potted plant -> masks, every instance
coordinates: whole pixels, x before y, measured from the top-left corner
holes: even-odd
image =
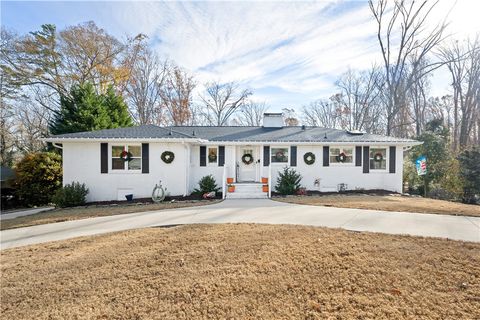
[[[228,187],[228,192],[235,192],[235,185],[233,185],[229,184]]]
[[[232,178],[227,178],[227,184],[232,184],[234,179]]]
[[[261,180],[263,184],[267,184],[268,182],[268,178],[266,177],[262,177]]]
[[[269,191],[268,184],[267,186],[266,184],[262,186],[262,191],[264,192],[268,192]]]

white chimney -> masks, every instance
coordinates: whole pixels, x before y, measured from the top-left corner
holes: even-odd
[[[283,114],[281,113],[264,113],[263,123],[263,127],[268,128],[282,128],[284,125]]]

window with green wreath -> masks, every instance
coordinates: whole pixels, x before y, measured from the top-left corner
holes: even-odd
[[[329,154],[330,159],[330,163],[349,163],[349,164],[353,163],[353,147],[330,147],[330,156]]]
[[[369,157],[370,165],[370,169],[375,170],[385,170],[386,168],[387,156],[387,148],[370,148]]]
[[[271,163],[288,163],[288,148],[284,147],[282,148],[278,148],[272,147],[271,150]]]
[[[142,161],[141,154],[141,145],[115,145],[111,147],[112,170],[118,170],[116,171],[124,170],[128,170],[137,171],[141,170],[141,165]]]
[[[217,164],[218,158],[218,148],[216,147],[208,147],[208,164]]]

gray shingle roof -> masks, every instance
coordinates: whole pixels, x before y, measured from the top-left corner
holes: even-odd
[[[172,129],[153,125],[142,125],[138,126],[124,128],[106,129],[102,130],[73,133],[52,136],[52,138],[68,138],[74,139],[78,138],[93,139],[103,139],[101,138],[110,139],[133,139],[166,138],[191,138],[190,136],[183,133],[177,132]]]
[[[161,127],[153,125],[143,125],[134,127],[111,129],[88,132],[83,132],[59,135],[50,138],[58,138],[73,139],[77,138],[108,139],[140,139],[153,138],[166,139],[170,138],[191,139],[203,139],[211,141],[231,141],[260,142],[265,141],[276,142],[385,142],[412,143],[416,142],[415,140],[371,134],[354,135],[342,130],[332,129],[317,127],[305,127],[305,129],[299,126],[276,128],[227,126],[223,127],[209,126],[183,126]]]
[[[342,130],[317,127],[305,127],[305,129],[299,126],[294,126],[278,128],[250,127],[232,127],[227,126],[223,127],[207,126],[173,126],[173,130],[187,134],[211,141],[245,141],[256,142],[267,141],[290,142],[416,142],[415,140],[378,135],[365,133],[360,135],[352,134]]]

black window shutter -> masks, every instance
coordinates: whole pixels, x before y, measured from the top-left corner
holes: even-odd
[[[265,166],[269,166],[270,162],[270,146],[264,146],[263,151],[263,165]]]
[[[395,173],[396,171],[396,147],[394,146],[390,146],[389,155],[389,173]]]
[[[329,146],[324,146],[323,149],[323,166],[329,166]]]
[[[369,158],[369,148],[368,146],[364,146],[363,149],[363,173],[369,173],[369,167],[370,163]]]
[[[291,146],[290,149],[291,149],[291,153],[290,164],[292,166],[297,166],[297,146]]]
[[[206,146],[200,146],[200,166],[206,166]]]
[[[224,166],[225,160],[225,146],[219,146],[219,155],[218,160],[219,158],[218,165],[220,166]]]
[[[143,143],[142,146],[142,173],[149,173],[149,144],[147,143]]]
[[[108,173],[108,143],[102,143],[100,144],[101,150],[101,174]]]
[[[355,166],[361,166],[362,162],[362,147],[360,146],[356,146],[355,149]]]

